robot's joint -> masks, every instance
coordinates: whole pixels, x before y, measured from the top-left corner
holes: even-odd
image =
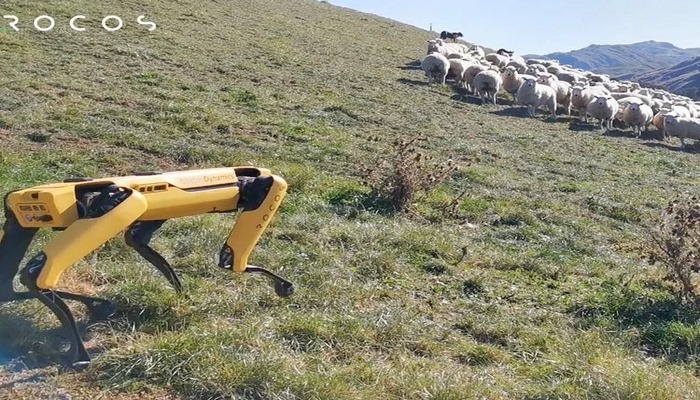
[[[227,243],[224,243],[219,255],[219,260],[218,267],[229,270],[232,269],[233,261],[233,251]]]
[[[24,285],[31,290],[40,290],[37,286],[36,282],[42,270],[45,265],[47,260],[47,256],[44,252],[40,252],[27,262],[27,264],[21,272],[20,277],[20,282]]]
[[[120,187],[116,185],[109,185],[101,190],[99,194],[89,199],[85,216],[85,218],[97,218],[106,214],[119,205],[131,195],[131,191],[128,189]]]
[[[260,176],[255,178],[242,177],[240,184],[240,195],[239,208],[245,211],[250,211],[258,209],[267,196],[274,182],[274,178],[270,176]]]

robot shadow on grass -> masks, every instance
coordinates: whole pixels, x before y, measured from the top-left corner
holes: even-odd
[[[38,329],[28,316],[16,313],[7,313],[0,310],[0,320],[4,325],[12,327],[11,332],[0,330],[1,355],[0,367],[7,367],[11,370],[29,370],[40,369],[54,365],[60,365],[65,357],[66,350],[70,344],[70,337],[61,326],[47,329]],[[183,330],[190,324],[187,319],[183,320],[172,308],[155,305],[136,304],[127,295],[110,295],[110,299],[116,307],[113,315],[96,318],[86,313],[84,317],[76,319],[77,328],[83,340],[89,341],[97,335],[113,331],[126,333],[130,332],[171,331]],[[101,345],[87,349],[91,355],[99,355],[116,347]]]
[[[6,369],[10,372],[18,372],[45,368],[54,365],[60,365],[70,342],[70,338],[60,326],[43,330],[37,330],[31,320],[20,315],[7,313],[0,311],[0,319],[4,325],[12,327],[11,331],[0,332],[0,340],[2,344],[2,357],[0,361],[0,368]],[[76,321],[79,330],[83,337],[90,339],[88,328],[91,324],[85,320]],[[91,348],[90,350],[93,355],[99,355],[107,349]]]

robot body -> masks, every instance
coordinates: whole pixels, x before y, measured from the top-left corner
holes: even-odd
[[[104,317],[114,312],[111,302],[54,290],[63,273],[78,261],[121,232],[125,230],[125,241],[164,275],[177,291],[182,289],[176,273],[162,256],[148,246],[153,234],[168,219],[211,213],[241,212],[221,250],[219,266],[237,272],[250,272],[262,274],[273,280],[278,296],[289,296],[293,291],[292,284],[264,269],[248,265],[248,258],[286,194],[287,184],[281,177],[271,174],[268,169],[240,167],[143,174],[99,179],[76,178],[57,183],[41,185],[9,193],[5,199],[5,222],[0,238],[0,302],[38,298],[52,310],[72,336],[73,367],[83,367],[89,365],[89,357],[82,344],[71,313],[61,298],[80,301],[86,304],[91,311]],[[36,232],[43,227],[62,231],[49,241],[41,252],[34,256],[20,273],[20,281],[28,288],[29,292],[14,292],[12,280],[19,270],[19,265]]]

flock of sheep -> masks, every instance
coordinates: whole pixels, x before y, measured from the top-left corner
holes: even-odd
[[[489,102],[496,104],[498,94],[503,92],[510,93],[514,99],[514,104],[527,107],[529,117],[535,117],[537,109],[544,106],[548,109],[550,119],[557,120],[557,109],[570,116],[573,111],[577,112],[581,121],[588,122],[589,117],[597,119],[600,129],[611,130],[616,119],[631,128],[636,138],[651,124],[662,132],[664,141],[671,137],[679,137],[682,149],[686,147],[685,139],[700,140],[700,102],[659,89],[643,88],[635,82],[613,80],[608,75],[598,74],[564,65],[555,60],[525,59],[501,48],[498,52],[486,54],[481,47],[447,42],[441,39],[428,40],[427,54],[421,61],[421,67],[428,79],[429,84],[434,82],[445,85],[448,79],[458,87],[481,98],[482,103]]]

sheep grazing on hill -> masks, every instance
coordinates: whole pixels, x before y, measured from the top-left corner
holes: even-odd
[[[487,98],[491,100],[492,104],[497,105],[497,94],[501,89],[503,82],[499,72],[491,69],[489,69],[478,73],[474,78],[472,84],[474,91],[482,100],[482,104],[486,102]]]
[[[471,65],[468,61],[461,59],[449,59],[450,66],[449,73],[453,78],[456,87],[466,87],[464,79],[464,75],[467,68]]]
[[[670,136],[679,138],[681,142],[681,148],[685,150],[685,139],[689,139],[700,140],[700,119],[688,117],[679,117],[671,115],[666,115],[664,118],[664,128],[667,135]]]
[[[528,110],[528,115],[532,117],[536,116],[535,111],[541,106],[546,106],[550,114],[551,119],[556,120],[556,111],[557,107],[556,94],[555,90],[548,86],[542,84],[538,84],[536,79],[530,78],[526,78],[518,90],[516,97],[516,103],[527,106]]]
[[[671,111],[676,115],[680,117],[692,117],[690,110],[685,106],[681,105],[674,105],[671,107]]]
[[[535,76],[539,76],[544,73],[548,73],[547,69],[544,65],[538,64],[533,64],[529,65],[526,71],[526,75],[527,74]]]
[[[440,37],[428,41],[428,55],[421,60],[421,66],[430,83],[437,82],[445,85],[446,78],[452,80],[463,95],[469,94],[479,96],[482,103],[490,102],[496,105],[498,92],[502,90],[513,95],[515,105],[527,106],[528,116],[536,117],[538,107],[547,106],[551,118],[556,120],[557,111],[565,111],[568,116],[574,110],[578,112],[579,119],[588,123],[590,115],[594,117],[602,129],[612,130],[614,119],[631,127],[636,138],[652,124],[663,133],[664,141],[668,138],[666,119],[670,127],[680,120],[686,126],[685,118],[697,118],[700,122],[700,102],[694,102],[691,98],[675,94],[661,88],[643,88],[636,82],[613,79],[609,75],[596,73],[554,60],[540,59],[526,59],[503,48],[486,55],[482,47],[455,42],[455,37],[462,37],[461,33],[443,31]],[[678,133],[680,128],[676,128],[675,135],[684,139],[691,137],[682,132]],[[445,39],[454,39],[449,44]]]
[[[590,102],[598,96],[605,96],[609,95],[609,91],[603,87],[595,86],[585,87],[576,85],[572,87],[571,102],[571,106],[579,112],[580,121],[588,122],[588,118],[587,109]]]
[[[465,71],[463,79],[466,85],[467,90],[472,93],[476,93],[473,86],[473,81],[477,74],[481,72],[489,69],[490,68],[481,64],[475,64],[467,67]]]
[[[631,92],[626,92],[624,93],[611,93],[611,96],[615,98],[617,100],[628,97],[634,97],[638,98],[643,101],[643,103],[650,107],[654,105],[652,98],[648,96],[643,95],[639,93]]]
[[[608,131],[613,128],[613,120],[619,109],[619,105],[615,99],[609,95],[604,96],[598,96],[589,103],[586,110],[592,117],[598,119],[600,129],[603,130],[605,125]]]
[[[516,69],[518,73],[522,74],[526,72],[528,66],[525,62],[521,57],[511,57],[510,61],[506,64],[506,67],[512,67]]]
[[[503,82],[503,90],[512,95],[515,100],[518,90],[526,78],[536,79],[534,76],[522,74],[513,66],[507,66],[501,74]]]
[[[623,114],[623,121],[628,125],[632,127],[635,137],[640,137],[642,130],[646,131],[649,124],[652,120],[654,115],[651,107],[645,104],[639,104],[632,102],[625,107]]]
[[[474,45],[469,48],[468,53],[477,56],[477,58],[484,58],[485,56],[485,51],[480,46]]]
[[[542,75],[538,80],[538,82],[551,87],[555,90],[558,105],[562,106],[567,116],[571,114],[571,96],[572,86],[567,82],[558,80],[555,75]]]
[[[442,31],[441,34],[440,38],[444,40],[447,39],[452,39],[454,43],[459,38],[463,37],[463,34],[460,32],[453,33],[445,31]]]
[[[633,104],[637,104],[639,105],[644,104],[642,100],[636,97],[625,97],[617,100],[620,107],[618,112],[614,118],[617,120],[624,122],[624,113],[628,105]]]
[[[450,62],[446,57],[439,53],[433,53],[424,57],[421,62],[421,68],[425,73],[428,78],[428,82],[429,84],[435,81],[443,85],[445,84],[446,77],[450,68]]]
[[[453,54],[466,54],[468,51],[468,47],[462,44],[458,43],[447,43],[440,39],[433,39],[428,41],[427,54],[439,53],[447,57],[448,55]]]
[[[488,61],[493,65],[497,67],[502,68],[506,66],[510,60],[508,56],[501,55],[496,53],[488,53],[490,54],[486,54],[484,58]]]
[[[579,82],[583,79],[583,76],[574,72],[565,70],[556,74],[559,80],[568,82],[569,83],[573,85]]]

